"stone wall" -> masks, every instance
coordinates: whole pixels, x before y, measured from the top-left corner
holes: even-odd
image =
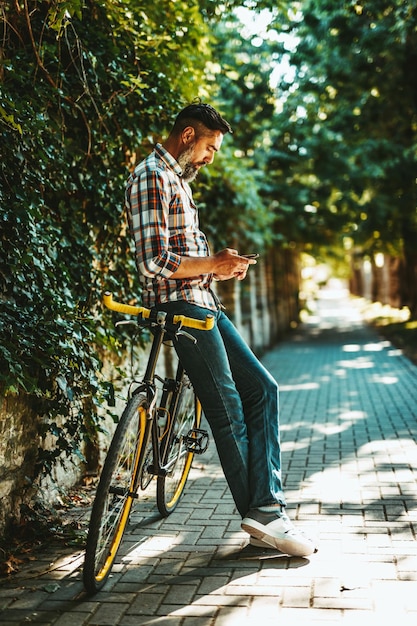
[[[31,498],[33,494],[32,482],[31,477],[33,473],[37,450],[37,431],[38,423],[37,416],[33,413],[24,396],[20,397],[10,396],[0,397],[0,530],[4,529],[8,520],[19,519],[20,511],[20,505]]]

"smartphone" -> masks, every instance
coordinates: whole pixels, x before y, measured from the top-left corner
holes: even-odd
[[[239,256],[241,256],[248,259],[255,259],[259,257],[259,255],[258,253],[254,253],[252,254],[243,254]]]

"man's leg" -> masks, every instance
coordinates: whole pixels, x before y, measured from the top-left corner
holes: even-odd
[[[234,381],[242,402],[244,417],[247,429],[249,452],[248,463],[249,467],[250,509],[267,505],[286,504],[282,487],[280,438],[279,431],[279,407],[278,386],[275,380],[252,352],[234,326],[226,316],[222,315],[219,319],[218,324],[226,349]]]
[[[275,381],[257,359],[228,318],[222,313],[217,313],[215,328],[211,331],[189,331],[198,339],[196,344],[182,336],[174,343],[179,356],[193,384],[213,433],[224,472],[239,512],[243,517],[250,508],[278,503],[285,504],[281,483],[281,468],[278,423],[278,388]],[[203,318],[208,313],[205,309],[184,303],[170,303],[161,307],[172,312]]]
[[[209,331],[202,331],[186,328],[187,332],[197,339],[196,344],[186,337],[180,336],[174,340],[174,347],[192,383],[211,428],[223,470],[239,513],[243,517],[250,508],[249,454],[248,437],[241,399],[234,382],[223,340],[216,320],[215,327]],[[208,310],[184,302],[159,305],[161,309],[177,314],[204,319]]]
[[[275,548],[292,555],[306,556],[316,551],[315,543],[295,528],[285,512],[285,501],[281,483],[281,470],[278,415],[278,389],[275,381],[252,353],[229,320],[221,313],[217,313],[215,328],[211,331],[190,331],[198,339],[196,344],[181,336],[175,343],[176,350],[194,386],[212,430],[223,469],[238,510],[242,516],[242,529],[249,533],[251,543],[257,546]],[[175,302],[175,306],[163,305],[164,310],[204,319],[207,310],[184,303],[179,307]]]

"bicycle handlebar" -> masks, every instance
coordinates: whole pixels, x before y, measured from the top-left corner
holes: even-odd
[[[149,318],[151,314],[151,310],[144,307],[125,304],[120,302],[114,301],[111,292],[105,292],[103,299],[103,304],[109,309],[118,312],[137,316],[140,315],[145,319]],[[214,317],[212,314],[208,314],[204,320],[187,317],[183,315],[173,315],[172,320],[174,324],[179,324],[182,326],[202,330],[211,330],[214,326]]]

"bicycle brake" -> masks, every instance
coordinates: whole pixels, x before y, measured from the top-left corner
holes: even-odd
[[[187,332],[183,330],[177,330],[175,334],[175,338],[179,338],[177,337],[181,335],[191,340],[195,344],[197,343],[197,339]]]
[[[137,326],[137,322],[134,320],[118,320],[117,322],[116,320],[115,327],[116,327],[124,325],[128,325]]]

